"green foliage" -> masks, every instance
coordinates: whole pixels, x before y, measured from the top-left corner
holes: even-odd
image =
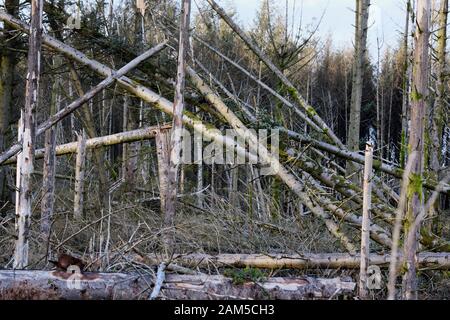
[[[228,269],[224,271],[224,275],[233,279],[233,284],[241,285],[247,282],[257,282],[262,280],[266,278],[266,276],[264,272],[259,269],[246,267],[247,268],[241,269]]]

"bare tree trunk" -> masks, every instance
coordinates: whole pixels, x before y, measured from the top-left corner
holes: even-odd
[[[238,192],[239,169],[239,166],[235,164],[232,164],[230,168],[230,176],[231,184],[229,192],[229,198],[231,206],[235,207],[239,207],[238,203],[239,199],[237,192]]]
[[[202,136],[195,133],[194,136],[194,145],[196,158],[195,156],[195,162],[197,166],[197,192],[198,192],[196,200],[197,204],[198,207],[203,208],[204,201],[203,184],[203,162],[202,151],[203,151],[202,147],[203,145]],[[199,111],[199,108],[196,108],[197,112]]]
[[[122,130],[123,132],[127,131],[127,121],[128,117],[129,101],[129,97],[125,91],[123,94],[122,115]],[[129,145],[125,144],[122,147],[122,171],[121,176],[122,174],[122,179],[126,179],[127,164],[128,150],[128,146]]]
[[[155,137],[158,167],[159,188],[160,198],[160,204],[162,215],[166,207],[167,197],[169,186],[168,174],[169,170],[170,154],[170,137],[168,129],[159,129]]]
[[[75,183],[74,206],[74,219],[81,219],[83,216],[84,194],[85,163],[86,161],[86,135],[84,131],[78,134],[77,153],[76,157],[75,178]]]
[[[134,142],[138,141],[143,140],[154,138],[156,134],[155,132],[158,128],[165,129],[170,128],[170,126],[153,126],[125,132],[122,132],[106,136],[89,139],[86,142],[86,149],[93,149],[98,148],[104,146],[109,146],[124,143]],[[78,152],[77,151],[78,142],[72,142],[65,144],[56,146],[55,151],[56,156],[60,156]],[[39,149],[35,151],[35,159],[40,159],[44,158],[45,153],[45,149]],[[5,162],[0,165],[3,165],[13,164],[17,162],[17,157],[12,157]]]
[[[417,299],[417,278],[416,274],[417,254],[417,230],[412,227],[416,218],[419,214],[423,205],[423,200],[424,194],[422,185],[424,138],[424,118],[426,113],[428,97],[429,59],[428,51],[430,32],[429,28],[430,10],[430,0],[418,0],[417,5],[417,27],[414,35],[415,43],[413,66],[411,118],[409,145],[410,154],[416,151],[418,155],[412,167],[408,189],[407,198],[407,209],[405,227],[405,233],[407,236],[404,249],[406,271],[403,282],[403,297],[407,299]]]
[[[191,0],[182,0],[182,7],[180,25],[180,29],[178,57],[177,76],[173,109],[173,122],[170,143],[170,162],[168,175],[169,185],[164,212],[165,216],[164,221],[167,228],[173,227],[176,210],[176,206],[178,182],[178,170],[181,157],[182,132],[183,126],[182,119],[184,107],[185,74],[186,68],[186,60],[189,43],[189,29],[191,5]],[[173,241],[172,236],[169,232],[165,239],[166,250],[170,248]]]
[[[437,74],[436,95],[436,99],[432,116],[432,121],[431,136],[432,144],[430,152],[430,156],[432,173],[432,177],[437,181],[439,180],[439,172],[441,165],[441,155],[443,132],[443,128],[446,123],[446,116],[445,112],[446,108],[446,94],[447,78],[446,57],[447,35],[448,2],[449,0],[441,0],[441,7],[439,13],[439,25],[437,49]],[[438,200],[431,210],[433,218],[429,226],[433,227],[433,222],[437,222],[436,220],[439,208],[439,202]]]
[[[363,76],[365,67],[367,44],[367,35],[370,0],[356,0],[355,29],[355,49],[352,84],[352,93],[350,111],[350,116],[348,132],[347,146],[350,151],[359,151],[360,135],[361,106],[362,102]],[[359,179],[359,175],[354,173],[359,170],[359,166],[349,160],[346,168],[348,176],[352,174],[352,182],[358,183]]]
[[[370,215],[371,205],[371,188],[373,153],[373,146],[371,142],[366,143],[366,152],[365,154],[366,162],[364,170],[363,189],[363,209],[361,233],[361,260],[360,271],[359,294],[362,299],[366,299],[368,295],[367,284],[367,269],[369,265],[370,245],[370,223],[371,219]]]
[[[108,208],[108,202],[106,189],[108,184],[107,169],[106,171],[107,166],[105,164],[105,154],[104,150],[100,149],[96,149],[93,153],[98,174],[99,181],[98,185],[98,189],[99,203],[100,208]],[[79,111],[78,115],[89,138],[94,138],[98,136],[97,130],[95,124],[93,117],[92,111],[86,103]],[[79,75],[76,71],[73,63],[69,61],[70,70],[72,79],[78,94],[81,97],[85,95]],[[92,103],[92,100],[88,101]]]
[[[32,0],[31,5],[31,25],[30,32],[26,82],[25,103],[22,114],[22,123],[23,127],[20,127],[19,135],[22,145],[22,150],[20,154],[20,160],[17,167],[18,195],[16,205],[16,225],[17,237],[14,258],[14,268],[19,269],[25,268],[28,264],[29,239],[32,208],[32,176],[34,168],[35,126],[35,114],[38,102],[40,73],[41,53],[42,22],[43,6],[43,0]]]
[[[220,275],[208,275],[204,274],[184,275],[168,273],[163,277],[164,272],[159,272],[156,279],[148,274],[137,273],[109,273],[85,272],[74,278],[71,273],[62,271],[24,270],[19,271],[9,270],[0,270],[0,276],[2,280],[0,287],[2,298],[9,295],[26,299],[32,299],[38,297],[47,297],[60,300],[133,300],[146,299],[152,291],[151,284],[155,284],[152,288],[161,289],[158,293],[166,299],[175,300],[206,300],[237,299],[249,300],[260,299],[278,300],[285,299],[293,300],[316,299],[329,299],[334,298],[338,295],[353,296],[356,285],[353,281],[337,277],[333,278],[297,277],[284,278],[280,277],[269,277],[259,280],[246,280],[244,284],[238,284],[234,279]],[[181,307],[174,308],[175,317],[185,318]],[[79,280],[79,289],[74,288],[69,284],[76,284],[75,279]],[[155,298],[157,292],[153,291],[151,298]],[[160,286],[163,278],[165,279],[164,284]],[[272,308],[266,308],[268,314]],[[31,291],[33,296],[26,294]]]
[[[408,130],[408,115],[410,83],[410,73],[409,52],[408,48],[409,36],[409,28],[410,14],[412,10],[411,5],[411,1],[407,0],[407,7],[405,23],[405,28],[403,37],[403,52],[404,56],[403,69],[403,82],[402,87],[403,91],[402,102],[402,112],[401,119],[402,129],[401,134],[400,157],[400,167],[404,168],[406,161],[407,146],[406,145]]]
[[[56,163],[56,155],[55,151],[56,145],[56,133],[57,127],[53,126],[45,131],[45,151],[43,167],[43,181],[41,207],[41,233],[44,239],[48,239],[50,235],[50,231],[52,220],[55,195],[54,197],[55,187]],[[57,76],[52,85],[52,93],[50,111],[50,115],[54,114],[59,110],[58,91],[59,93],[60,78]],[[53,67],[58,67],[58,58],[54,57]]]
[[[173,258],[172,263],[189,267],[201,267],[214,265],[218,267],[232,267],[243,268],[247,267],[251,268],[278,269],[314,269],[318,268],[329,269],[359,269],[361,256],[359,254],[353,255],[346,253],[306,253],[290,255],[265,253],[257,254],[221,254],[213,255],[193,253],[194,254],[175,254]],[[441,270],[450,270],[450,253],[421,252],[418,256],[418,261],[421,266]],[[388,254],[372,254],[369,258],[370,265],[376,265],[382,268],[388,268],[392,257]],[[157,256],[153,255],[143,257],[146,264],[151,265],[158,265],[160,261]],[[402,254],[399,258],[402,259]]]

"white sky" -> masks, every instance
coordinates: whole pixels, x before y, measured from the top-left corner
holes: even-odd
[[[354,36],[354,12],[355,0],[288,0],[290,8],[295,1],[296,10],[296,14],[294,18],[297,24],[302,17],[303,24],[316,23],[325,12],[317,34],[323,40],[330,36],[332,37],[334,46],[337,48],[352,47]],[[381,52],[389,46],[396,46],[400,38],[400,32],[404,29],[405,11],[405,0],[372,0],[371,3],[368,42],[369,49],[372,56],[376,59],[377,51],[377,34],[383,45]],[[226,8],[234,7],[237,11],[239,22],[248,28],[252,25],[257,11],[264,0],[215,0],[222,6]],[[197,12],[197,8],[196,3],[200,3],[204,0],[192,0],[193,13]],[[282,10],[286,0],[277,0]],[[122,0],[114,0],[115,5]],[[0,0],[0,4],[4,4],[4,0]],[[93,0],[82,0],[80,1],[87,2]]]
[[[325,13],[318,31],[321,39],[325,39],[329,35],[333,38],[333,42],[335,47],[339,48],[352,46],[354,35],[354,14],[355,0],[295,0],[297,11],[296,19],[300,20],[300,8],[303,2],[303,8],[302,12],[303,24],[312,23],[319,20],[323,13]],[[405,0],[372,0],[371,3],[369,28],[369,48],[373,57],[376,57],[377,51],[377,34],[379,35],[380,41],[384,43],[382,51],[388,46],[395,46],[398,42],[400,38],[400,33],[404,29],[405,11]],[[226,8],[232,5],[237,9],[239,20],[244,26],[249,27],[253,22],[256,12],[259,8],[262,0],[217,0],[218,3]],[[282,9],[286,0],[278,0]],[[290,6],[292,5],[294,0],[289,0]]]

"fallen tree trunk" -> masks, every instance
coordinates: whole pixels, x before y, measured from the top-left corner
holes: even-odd
[[[338,157],[346,160],[350,160],[360,164],[364,164],[364,155],[357,152],[354,152],[343,149],[319,140],[314,139],[306,135],[292,131],[282,127],[278,127],[279,130],[287,134],[291,138],[297,141],[306,143],[311,144],[314,148],[333,154]],[[383,161],[376,159],[373,163],[373,168],[380,171],[384,172],[397,178],[401,179],[403,174],[403,169],[393,165],[388,164]],[[437,182],[428,180],[424,182],[424,187],[431,190],[436,190],[437,186]],[[450,187],[448,184],[439,192],[450,195]]]
[[[57,112],[56,114],[52,115],[37,128],[36,135],[37,136],[43,133],[65,117],[84,105],[87,102],[117,79],[130,71],[143,61],[162,50],[166,45],[166,41],[149,50],[127,64],[117,71],[111,71],[106,75],[105,73],[106,78],[96,86],[64,108]],[[8,159],[18,153],[21,149],[21,144],[17,143],[9,148],[9,149],[0,155],[0,164],[4,163]],[[10,16],[0,11],[0,20],[8,21],[6,19]],[[20,20],[15,20],[15,24],[12,25],[19,28],[21,27],[25,28]],[[43,42],[47,44],[46,39],[49,35],[43,34]],[[64,44],[52,38],[55,41],[64,46]]]
[[[272,62],[256,44],[252,40],[226,13],[214,0],[206,0],[211,6],[221,17],[226,23],[244,42],[247,46],[281,81],[287,88],[290,95],[296,103],[297,103],[305,110],[307,114],[322,130],[323,134],[339,147],[344,148],[343,144],[341,141],[316,112],[314,108],[308,104],[295,87],[288,79]],[[296,107],[293,110],[298,113],[298,108]]]
[[[110,273],[93,273],[73,274],[61,271],[17,270],[0,270],[0,299],[93,299],[147,299],[154,285],[154,278],[147,276],[142,276],[138,274]],[[256,281],[248,281],[238,282],[234,279],[218,275],[187,275],[167,274],[159,296],[166,299],[266,299],[295,299],[328,298],[334,297],[344,294],[353,294],[356,284],[350,279],[333,278],[329,279],[307,277],[291,278],[269,278]]]
[[[282,268],[289,269],[312,269],[316,268],[329,269],[336,269],[340,268],[351,269],[359,269],[360,265],[360,254],[352,255],[344,253],[323,253],[317,254],[310,253],[301,255],[265,254],[221,254],[217,255],[199,254],[175,255],[172,260],[180,265],[195,267],[202,267],[210,265],[244,268],[245,267],[257,268],[278,269]],[[418,263],[421,268],[425,268],[441,270],[450,270],[450,253],[441,253],[423,252],[418,254]],[[385,255],[371,254],[369,257],[369,265],[376,265],[382,268],[388,268],[390,261],[390,254]],[[153,255],[143,257],[138,254],[135,259],[149,265],[158,265],[160,261],[157,257]]]
[[[93,149],[101,147],[124,143],[132,142],[154,138],[157,130],[170,128],[170,125],[166,125],[162,126],[153,126],[149,127],[110,135],[101,137],[94,138],[86,140],[86,149]],[[77,142],[73,142],[57,146],[56,147],[56,155],[59,156],[77,152]],[[35,159],[39,159],[43,158],[45,153],[45,149],[40,149],[35,151]],[[17,157],[12,157],[0,165],[14,164],[17,160]]]

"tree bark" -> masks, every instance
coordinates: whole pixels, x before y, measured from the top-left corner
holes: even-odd
[[[132,131],[124,132],[119,133],[111,135],[86,140],[86,148],[91,149],[118,144],[143,140],[154,138],[158,129],[170,128],[170,126],[152,126],[147,128],[137,129]],[[56,156],[60,156],[78,152],[77,151],[77,142],[74,142],[56,146],[55,151]],[[35,159],[40,159],[44,158],[45,149],[39,149],[35,151]],[[8,160],[0,165],[7,165],[16,163],[18,157],[13,157]]]
[[[189,46],[189,28],[190,22],[191,0],[182,0],[181,5],[182,5],[180,27],[178,58],[177,73],[175,88],[175,93],[173,109],[173,121],[170,142],[170,159],[168,175],[168,187],[166,197],[164,212],[165,215],[164,220],[165,226],[168,230],[164,237],[167,253],[172,248],[173,240],[173,236],[170,230],[173,228],[176,211],[176,207],[178,183],[178,171],[181,158],[181,151],[183,123],[182,119],[184,107],[184,101],[185,79],[187,53]]]
[[[361,238],[361,258],[360,271],[359,294],[362,299],[366,299],[368,295],[367,284],[367,269],[369,265],[370,245],[370,225],[371,219],[370,215],[371,205],[371,187],[373,152],[373,146],[371,142],[366,143],[366,162],[364,170],[363,189],[363,211],[362,215]]]
[[[400,167],[404,168],[406,164],[407,143],[408,127],[408,114],[410,95],[410,74],[409,51],[408,47],[409,39],[409,26],[410,16],[412,9],[410,0],[407,0],[406,7],[406,15],[405,28],[403,38],[403,52],[404,56],[403,67],[403,82],[402,87],[403,91],[402,100],[402,107],[401,124],[402,124],[400,152]]]
[[[25,104],[22,114],[22,123],[23,127],[20,128],[19,136],[21,140],[22,147],[22,151],[20,155],[21,161],[18,162],[17,170],[18,182],[17,186],[18,190],[18,195],[16,205],[16,227],[17,237],[14,258],[14,268],[19,269],[23,269],[28,265],[29,235],[31,221],[32,201],[32,188],[31,183],[34,167],[35,129],[35,114],[38,103],[41,56],[42,20],[43,8],[43,0],[32,0],[31,5],[31,20],[27,69],[25,100]]]
[[[424,120],[426,113],[428,98],[429,58],[428,51],[430,32],[429,28],[430,10],[430,0],[418,0],[417,5],[416,21],[417,27],[414,36],[415,48],[414,52],[413,67],[411,115],[409,146],[410,154],[417,151],[417,156],[412,167],[407,195],[407,209],[405,227],[406,240],[404,250],[406,270],[403,281],[403,297],[406,299],[417,299],[417,278],[416,274],[417,254],[417,246],[418,230],[412,227],[423,206],[423,200],[424,194],[422,185],[423,171],[424,131]]]
[[[78,134],[77,150],[75,172],[75,181],[74,204],[74,218],[80,220],[83,216],[84,192],[85,167],[86,157],[86,135],[84,131]]]
[[[434,180],[439,180],[439,172],[441,167],[442,155],[443,130],[444,126],[447,122],[447,115],[445,114],[446,106],[446,94],[447,78],[446,57],[447,35],[448,5],[448,0],[441,0],[441,7],[439,13],[439,26],[437,48],[437,72],[436,95],[436,99],[432,116],[431,138],[432,144],[430,152],[431,172]],[[432,209],[432,216],[430,222],[430,232],[433,228],[433,223],[437,222],[439,206],[439,202],[438,200]]]
[[[56,133],[57,127],[52,127],[45,131],[45,147],[43,169],[43,181],[41,207],[41,233],[43,240],[48,239],[50,235],[54,205],[55,195],[54,196],[55,188],[56,164],[56,156],[55,152],[56,144]],[[50,115],[55,114],[59,109],[59,94],[60,79],[58,75],[53,81],[50,108]],[[53,59],[53,64],[56,69],[59,65],[59,59],[55,56]]]
[[[262,279],[235,279],[218,275],[189,275],[167,274],[159,295],[163,299],[185,300],[254,299],[326,299],[343,295],[353,295],[356,284],[347,278],[335,278],[293,277],[289,278],[273,277]],[[43,271],[39,270],[29,271],[0,270],[0,276],[2,280],[0,284],[0,299],[15,299],[19,296],[30,299],[99,300],[111,299],[118,300],[147,299],[155,283],[155,278],[137,273],[94,273],[88,272],[74,275],[66,272],[58,271]]]
[[[314,269],[318,268],[323,269],[360,269],[360,254],[352,255],[345,253],[320,253],[316,254],[310,253],[290,255],[288,254],[220,254],[216,255],[198,254],[184,254],[174,255],[172,261],[177,264],[189,267],[224,267],[278,269]],[[450,253],[422,252],[418,254],[418,262],[421,267],[439,270],[450,270]],[[390,261],[390,255],[370,254],[369,259],[370,265],[375,265],[381,268],[388,268]],[[157,265],[161,262],[155,255],[143,256],[136,257],[137,261],[143,260],[147,265]],[[400,254],[400,261],[404,257]]]
[[[365,68],[367,45],[367,35],[368,23],[370,0],[356,0],[355,27],[355,50],[353,71],[352,90],[349,125],[347,140],[347,148],[351,151],[359,151],[360,139],[360,132],[361,110],[362,100],[363,80],[363,76]],[[352,175],[352,182],[357,183],[359,182],[359,174],[354,174],[359,170],[359,166],[348,160],[346,170],[347,177],[348,176]]]
[[[170,157],[170,137],[168,129],[160,129],[156,131],[156,145],[158,168],[159,187],[160,199],[160,205],[162,214],[165,214],[167,196],[169,192],[168,190],[170,186],[168,178],[169,171]],[[168,239],[164,239],[164,243],[165,241]]]

